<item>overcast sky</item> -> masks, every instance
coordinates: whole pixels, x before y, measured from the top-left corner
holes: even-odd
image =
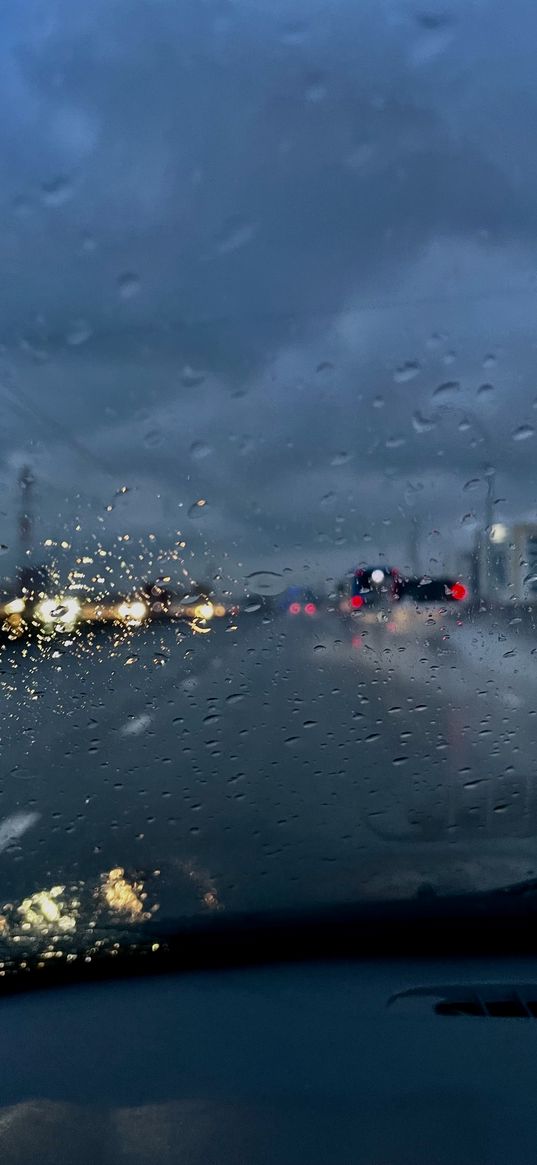
[[[16,562],[17,471],[27,461],[35,472],[35,539],[64,538],[79,546],[129,533],[132,545],[167,547],[184,536],[194,576],[221,565],[232,580],[265,568],[327,577],[356,562],[386,558],[408,565],[411,521],[417,522],[422,570],[457,564],[483,517],[487,472],[495,468],[498,518],[537,518],[537,179],[535,54],[537,11],[534,0],[423,0],[287,0],[181,0],[4,0],[0,44],[0,282],[1,494],[5,571]]]

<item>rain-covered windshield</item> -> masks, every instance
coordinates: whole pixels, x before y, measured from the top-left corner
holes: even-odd
[[[534,876],[537,820],[536,763],[537,596],[536,339],[535,3],[493,0],[283,2],[50,0],[47,5],[7,1],[0,47],[1,124],[0,447],[1,636],[0,927],[8,956],[84,947],[92,930],[129,923],[400,899],[493,889]]]

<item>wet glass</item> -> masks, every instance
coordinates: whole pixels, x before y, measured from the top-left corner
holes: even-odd
[[[0,292],[2,451],[0,482],[2,758],[0,801],[1,929],[7,958],[83,948],[97,928],[282,909],[493,890],[534,876],[536,831],[537,521],[535,343],[535,5],[476,0],[446,3],[199,3],[51,0],[48,5],[6,3],[0,53],[3,277]]]

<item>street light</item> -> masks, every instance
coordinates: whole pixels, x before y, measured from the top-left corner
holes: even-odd
[[[493,523],[490,528],[490,542],[497,544],[501,544],[506,541],[508,534],[508,529],[506,525],[502,523]]]

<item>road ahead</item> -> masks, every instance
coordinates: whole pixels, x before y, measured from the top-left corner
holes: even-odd
[[[0,820],[28,813],[15,841],[0,827],[0,863],[4,903],[60,882],[95,882],[103,872],[119,865],[149,878],[159,869],[158,898],[163,915],[219,906],[234,909],[413,894],[430,886],[441,890],[482,888],[533,875],[537,818],[534,687],[527,677],[534,660],[530,641],[500,640],[497,627],[451,623],[446,630],[416,619],[395,631],[378,624],[358,634],[333,614],[310,620],[243,618],[235,631],[220,624],[204,637],[175,625],[154,626],[117,642],[107,633],[69,646],[58,640],[46,655],[14,644],[3,656],[2,681],[4,692]]]

